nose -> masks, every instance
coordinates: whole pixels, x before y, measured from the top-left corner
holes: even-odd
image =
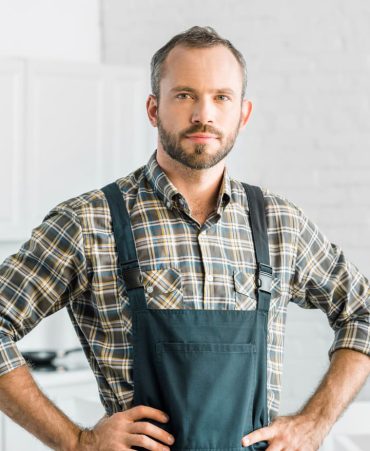
[[[210,101],[206,99],[199,99],[194,105],[191,119],[192,123],[214,123],[214,113],[215,115],[214,107]]]

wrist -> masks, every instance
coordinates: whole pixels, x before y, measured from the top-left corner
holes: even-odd
[[[60,426],[59,433],[60,431],[60,440],[51,447],[58,451],[76,451],[81,449],[79,447],[80,435],[82,431],[81,427],[74,423],[70,423],[70,428],[65,428],[65,425]]]
[[[96,438],[93,429],[85,428],[80,431],[78,439],[78,444],[76,450],[77,451],[92,451],[96,449]]]
[[[91,451],[95,450],[95,438],[93,430],[88,428],[79,428],[75,437],[74,443],[67,446],[67,448],[62,447],[60,451]]]
[[[304,409],[296,415],[297,423],[303,426],[304,425],[308,430],[315,431],[317,437],[324,439],[332,427],[333,421],[323,415],[322,412],[315,412],[308,410]]]

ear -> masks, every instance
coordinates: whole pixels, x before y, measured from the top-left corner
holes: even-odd
[[[239,130],[242,130],[246,125],[249,119],[250,115],[252,111],[252,102],[246,99],[243,99],[242,104],[241,120],[240,123]]]
[[[158,104],[156,95],[150,94],[147,99],[146,103],[146,107],[149,120],[153,127],[157,127],[157,122]]]

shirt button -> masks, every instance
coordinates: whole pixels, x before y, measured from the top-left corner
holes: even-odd
[[[213,280],[213,275],[209,274],[208,276],[207,274],[207,280],[210,282],[214,281]]]
[[[146,290],[148,294],[149,293],[152,293],[153,291],[153,287],[152,286],[148,286]]]
[[[169,210],[171,207],[171,202],[168,201],[166,205]]]

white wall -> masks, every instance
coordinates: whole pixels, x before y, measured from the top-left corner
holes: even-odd
[[[96,62],[100,61],[100,19],[99,0],[0,0],[0,56],[36,58],[60,60]]]
[[[118,0],[102,0],[103,58],[105,62],[141,65],[147,68],[149,78],[149,64],[152,54],[175,34],[194,25],[211,25],[222,35],[231,40],[245,55],[249,74],[247,94],[254,104],[253,114],[230,157],[229,166],[233,175],[248,182],[263,185],[297,203],[331,240],[342,247],[349,258],[369,277],[370,273],[370,129],[369,124],[370,102],[370,3],[366,0],[348,2],[344,0],[313,0],[309,2],[289,0],[248,0],[189,0],[185,2],[169,0],[140,0],[125,2]],[[286,341],[286,357],[282,411],[288,411],[298,407],[311,393],[328,363],[327,352],[332,336],[325,317],[318,311],[304,311],[292,305],[289,311]],[[362,391],[360,397],[370,399],[370,388]]]

